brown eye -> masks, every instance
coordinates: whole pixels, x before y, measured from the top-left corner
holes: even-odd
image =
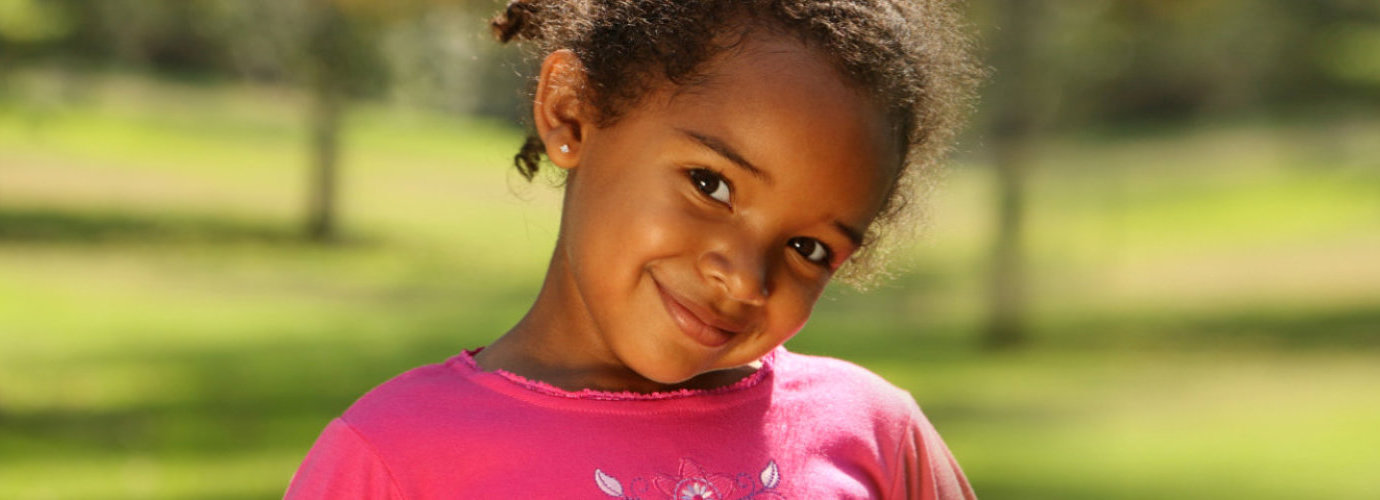
[[[832,258],[832,252],[821,242],[812,238],[799,237],[789,240],[788,245],[794,250],[807,260],[816,264],[827,266]]]
[[[688,175],[698,190],[707,196],[723,204],[729,204],[731,199],[731,191],[727,182],[718,173],[707,169],[697,168],[689,171]]]

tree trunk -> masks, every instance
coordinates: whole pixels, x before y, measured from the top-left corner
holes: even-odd
[[[319,242],[333,241],[337,236],[337,214],[338,168],[341,124],[346,98],[346,85],[349,78],[346,41],[348,27],[342,13],[331,3],[320,6],[314,19],[315,25],[308,42],[308,75],[312,99],[309,112],[311,168],[308,190],[307,238]]]
[[[1032,144],[1042,97],[1038,82],[1038,70],[1033,59],[1041,4],[1036,0],[1005,0],[997,3],[998,21],[991,58],[996,70],[993,92],[995,116],[991,142],[996,166],[996,233],[992,248],[989,290],[989,314],[985,331],[985,344],[990,348],[1008,348],[1027,342],[1028,320],[1026,251],[1024,244],[1027,172],[1033,160]]]
[[[991,259],[989,319],[986,329],[986,344],[992,348],[1008,348],[1024,343],[1027,339],[1027,299],[1024,233],[1026,200],[1025,185],[1025,172],[1030,161],[1029,142],[1023,138],[1012,138],[1000,141],[995,145],[997,176],[997,228]]]
[[[329,82],[319,82],[314,85],[310,121],[311,132],[310,141],[312,167],[309,184],[309,197],[307,235],[311,240],[321,242],[333,240],[336,236],[336,202],[340,123],[343,104],[343,92],[335,85]]]

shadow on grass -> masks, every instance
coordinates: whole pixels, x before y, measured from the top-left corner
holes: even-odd
[[[1250,313],[1230,313],[1208,318],[1190,318],[1187,322],[1191,328],[1210,333],[1211,337],[1234,343],[1253,342],[1286,349],[1324,347],[1380,349],[1380,304],[1369,308],[1349,308],[1318,311]]]
[[[1085,318],[1048,325],[1050,346],[1105,348],[1130,347],[1159,347],[1181,349],[1225,349],[1242,348],[1282,350],[1380,350],[1380,302],[1368,305],[1345,305],[1284,310],[1264,308],[1201,312],[1178,312]]]
[[[10,456],[47,463],[90,460],[139,461],[157,467],[169,466],[163,474],[210,475],[228,456],[271,457],[270,472],[253,480],[263,485],[260,493],[250,497],[269,498],[280,495],[296,467],[323,427],[369,389],[412,367],[442,362],[462,349],[482,345],[499,326],[511,321],[505,308],[483,303],[463,312],[435,311],[381,325],[355,327],[332,325],[315,334],[287,330],[275,340],[222,345],[178,345],[175,331],[168,332],[170,342],[115,352],[66,357],[60,367],[43,360],[13,359],[8,371],[51,374],[57,381],[79,379],[85,367],[137,365],[157,374],[146,382],[129,402],[98,407],[69,407],[62,404],[31,409],[0,407],[0,465]],[[115,489],[108,498],[136,498]],[[54,391],[81,390],[58,382]],[[397,341],[381,342],[372,339],[395,337]],[[210,484],[207,491],[221,490]]]
[[[198,343],[179,341],[182,332],[175,327],[158,336],[167,341],[148,341],[115,350],[74,353],[63,356],[61,365],[54,365],[52,359],[8,358],[6,370],[15,373],[50,373],[54,391],[81,390],[61,385],[101,367],[137,366],[156,375],[130,383],[149,383],[129,402],[95,409],[60,406],[38,410],[16,410],[0,403],[0,437],[15,431],[21,436],[76,440],[90,447],[115,450],[155,445],[159,448],[207,452],[252,448],[262,444],[250,434],[231,433],[235,438],[217,442],[213,433],[183,434],[181,445],[141,433],[171,431],[170,422],[222,421],[233,428],[254,428],[274,419],[305,417],[313,428],[290,446],[305,447],[323,426],[363,393],[404,371],[422,365],[442,362],[464,349],[485,345],[512,325],[520,314],[519,304],[530,290],[497,288],[487,295],[464,297],[463,305],[441,301],[399,304],[384,300],[365,316],[383,316],[388,320],[361,322],[356,319],[305,321],[255,341]],[[8,443],[0,438],[0,457]],[[123,429],[136,436],[120,438]]]
[[[48,408],[18,411],[0,411],[0,450],[32,458],[71,456],[120,456],[133,453],[142,454],[212,457],[221,453],[278,451],[303,455],[318,431],[360,395],[409,367],[442,361],[460,347],[440,348],[437,341],[422,347],[413,344],[406,351],[380,357],[348,344],[329,345],[283,342],[231,349],[205,350],[167,350],[119,358],[118,363],[140,363],[157,367],[158,374],[170,380],[166,387],[148,387],[146,391],[172,390],[177,396],[157,396],[107,408]],[[99,364],[112,362],[93,358],[79,363]]]
[[[279,223],[228,218],[220,216],[178,214],[158,215],[45,208],[8,208],[0,208],[0,244],[65,244],[84,245],[109,244],[221,244],[300,245],[314,244],[298,228]],[[329,242],[355,245],[372,241],[352,236]]]

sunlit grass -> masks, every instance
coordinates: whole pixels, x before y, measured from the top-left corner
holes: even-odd
[[[320,428],[365,390],[399,372],[487,342],[511,325],[528,306],[554,240],[559,193],[539,183],[530,187],[509,171],[520,132],[494,123],[365,104],[350,113],[342,175],[342,240],[332,245],[307,244],[299,236],[307,175],[301,97],[278,89],[186,86],[121,76],[84,91],[77,101],[0,100],[0,498],[256,498],[277,496]],[[906,273],[871,293],[832,289],[791,348],[854,359],[913,392],[941,430],[984,498],[1374,498],[1380,494],[1370,472],[1380,467],[1380,401],[1372,393],[1380,374],[1380,173],[1370,156],[1380,120],[1341,120],[1302,127],[1255,121],[1179,131],[1061,139],[1050,144],[1031,181],[1033,341],[1023,352],[988,353],[978,349],[991,214],[990,172],[979,155],[962,158],[931,208],[934,222],[926,240],[901,256]]]
[[[985,360],[952,370],[946,365],[926,370],[882,364],[879,369],[925,393],[941,394],[940,401],[964,401],[961,408],[942,408],[955,415],[946,428],[946,439],[972,442],[967,452],[957,452],[970,469],[993,471],[989,485],[1004,498],[1282,498],[1315,497],[1366,498],[1378,490],[1364,471],[1378,462],[1372,451],[1380,442],[1370,423],[1380,409],[1376,398],[1359,398],[1380,374],[1372,357],[1265,353],[1203,354],[1090,352],[1081,354],[1033,353]]]

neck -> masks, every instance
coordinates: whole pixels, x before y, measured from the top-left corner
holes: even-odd
[[[566,390],[595,389],[602,390],[646,392],[660,390],[649,386],[662,385],[646,379],[624,366],[605,345],[572,278],[566,259],[563,242],[558,239],[541,288],[533,305],[517,324],[475,356],[476,362],[486,370],[502,369],[532,380],[538,380]]]

